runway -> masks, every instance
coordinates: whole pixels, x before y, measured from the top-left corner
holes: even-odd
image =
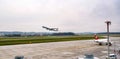
[[[106,55],[107,57],[107,46],[100,46],[97,44],[92,40],[77,40],[79,41],[74,41],[58,42],[45,43],[31,44],[17,45],[1,46],[0,47],[0,59],[14,59],[16,55],[17,56],[24,56],[25,58],[26,59],[77,59],[75,58],[79,57],[83,58],[84,54],[94,54],[94,56],[99,58],[100,59],[104,59],[105,57]],[[120,49],[120,37],[111,37],[110,40],[111,38],[112,42],[116,42],[116,47],[117,45]],[[110,48],[111,52],[112,54],[113,52],[114,46],[113,44]]]

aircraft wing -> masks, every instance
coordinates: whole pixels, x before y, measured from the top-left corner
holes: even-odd
[[[50,28],[43,26],[41,27],[47,29],[45,30],[54,31],[58,31],[58,28]]]

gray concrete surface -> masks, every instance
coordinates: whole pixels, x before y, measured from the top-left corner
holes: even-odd
[[[82,40],[80,41],[73,41],[59,42],[43,43],[33,44],[17,45],[1,46],[0,47],[0,59],[14,59],[15,56],[24,56],[25,58],[26,59],[77,59],[77,57],[81,57],[81,59],[84,55],[85,54],[90,53],[95,55],[93,56],[100,58],[100,59],[104,59],[107,54],[107,46],[100,46],[96,44],[93,40]],[[119,46],[120,48],[119,43],[120,45],[120,37],[118,38],[111,38],[113,42],[115,41],[117,46]],[[111,53],[113,53],[113,46],[109,47],[111,48]]]

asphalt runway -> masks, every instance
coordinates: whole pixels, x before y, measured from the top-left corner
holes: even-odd
[[[100,46],[97,44],[92,40],[81,40],[77,41],[73,41],[59,42],[44,43],[32,44],[17,45],[1,46],[0,47],[0,59],[14,59],[16,55],[17,56],[24,56],[25,58],[26,59],[77,59],[79,56],[79,58],[83,58],[84,56],[84,54],[93,54],[94,56],[99,58],[100,59],[105,59],[105,58],[107,55],[107,46],[103,45],[105,46]],[[110,52],[113,53],[114,53],[114,49],[119,50],[120,46],[120,37],[112,37],[110,38],[112,42],[115,42],[115,44],[113,44],[110,48]],[[115,48],[116,47],[118,48]]]
[[[112,38],[113,46],[109,49],[111,49],[112,53],[116,54],[118,59],[120,59],[120,37],[112,37],[111,40]]]

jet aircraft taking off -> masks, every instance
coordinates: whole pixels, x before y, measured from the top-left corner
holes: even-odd
[[[108,43],[107,40],[108,39],[99,39],[99,37],[95,34],[94,36],[95,40],[94,41],[100,45],[108,45],[109,44],[110,47],[112,44],[111,42]]]
[[[54,31],[58,31],[58,28],[51,28],[44,26],[41,27],[47,29],[45,30]]]

